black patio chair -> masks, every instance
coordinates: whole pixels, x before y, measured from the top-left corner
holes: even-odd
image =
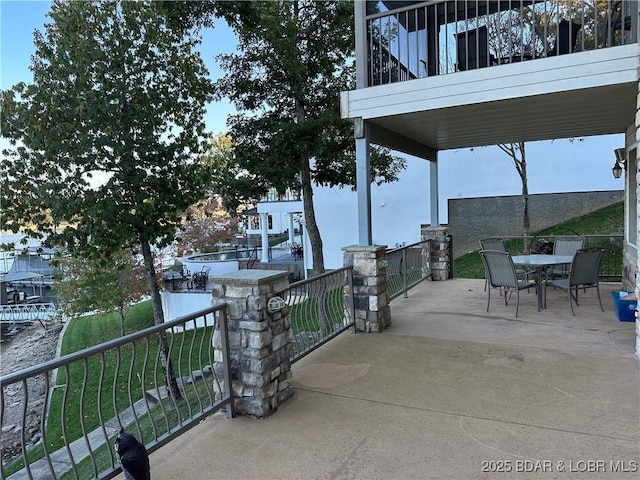
[[[290,253],[294,260],[298,260],[303,258],[303,246],[294,242],[289,244]]]
[[[201,271],[193,274],[193,282],[194,288],[206,290],[206,286],[208,281],[208,275],[211,267],[206,266],[202,267]]]

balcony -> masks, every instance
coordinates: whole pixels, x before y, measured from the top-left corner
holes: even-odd
[[[638,77],[637,2],[625,1],[476,1],[407,2],[368,2],[356,9],[356,47],[357,89],[341,93],[342,118],[361,119],[368,125],[370,141],[422,158],[435,159],[435,151],[509,143],[623,133],[634,121]]]
[[[470,70],[637,43],[637,25],[633,21],[637,16],[637,2],[623,1],[535,1],[517,0],[450,1],[441,2],[425,1],[367,1],[366,31],[367,37],[367,86],[381,85]]]
[[[202,478],[203,472],[217,478],[522,478],[530,474],[540,478],[565,478],[585,475],[588,460],[598,461],[611,478],[636,478],[640,432],[638,359],[634,357],[634,323],[617,322],[609,292],[616,284],[601,287],[605,311],[601,313],[593,296],[587,295],[575,318],[571,316],[564,292],[549,290],[547,311],[536,312],[534,292],[522,294],[518,320],[513,317],[513,304],[506,307],[496,300],[487,314],[483,280],[455,280],[443,282],[423,282],[412,290],[407,298],[392,301],[393,323],[383,334],[343,334],[292,366],[296,396],[267,419],[211,417],[150,455],[153,479]],[[499,474],[498,468],[511,469]]]

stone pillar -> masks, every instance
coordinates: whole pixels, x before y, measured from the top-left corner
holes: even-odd
[[[224,302],[228,303],[228,317],[232,380],[235,410],[237,414],[264,418],[276,412],[279,404],[293,396],[293,387],[291,383],[291,364],[290,360],[293,350],[291,324],[287,305],[277,311],[270,311],[269,300],[278,297],[283,298],[289,285],[287,280],[288,272],[282,271],[248,270],[239,270],[220,277],[212,277],[213,289],[212,305],[216,305]],[[217,355],[222,343],[217,330],[214,334],[215,364],[216,373],[222,372],[222,358]]]
[[[343,248],[343,266],[353,266],[353,296],[356,331],[361,332],[380,332],[391,324],[387,276],[387,258],[385,246],[349,246]]]
[[[452,260],[451,243],[451,239],[448,227],[441,226],[437,227],[432,227],[428,225],[421,225],[421,240],[431,240],[431,250],[430,262],[431,270],[431,277],[433,281],[447,280],[450,276],[449,274]]]

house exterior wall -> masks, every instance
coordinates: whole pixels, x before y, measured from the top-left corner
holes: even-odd
[[[275,212],[273,213],[269,213],[271,220],[270,224],[271,228],[268,228],[268,234],[278,234],[282,233],[289,228],[289,218],[287,213]],[[246,233],[250,235],[259,235],[262,233],[262,229],[259,223],[259,216],[254,216],[258,219],[257,222],[257,228],[248,228]],[[296,230],[298,228],[298,224],[296,222],[295,226]]]
[[[638,268],[638,240],[639,236],[638,229],[639,222],[638,215],[640,208],[637,204],[638,172],[638,168],[637,149],[638,145],[637,132],[635,125],[631,125],[626,133],[625,140],[625,147],[627,154],[627,161],[624,172],[625,188],[625,237],[623,257],[622,288],[628,291],[635,291],[636,285],[636,279]]]
[[[429,223],[429,162],[415,158],[407,158],[407,169],[400,173],[398,182],[378,186],[372,185],[371,192],[372,235],[374,244],[394,247],[420,241],[420,224]],[[346,245],[357,245],[358,241],[357,194],[350,188],[329,188],[322,187],[314,189],[314,204],[316,219],[323,243],[323,250],[326,269],[340,268],[344,265],[342,248]],[[309,247],[305,245],[306,252]]]

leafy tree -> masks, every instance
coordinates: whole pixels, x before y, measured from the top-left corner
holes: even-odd
[[[226,75],[216,83],[217,95],[229,97],[240,113],[229,118],[230,135],[234,142],[233,163],[236,174],[231,180],[237,197],[251,197],[255,200],[272,186],[282,193],[289,189],[303,192],[303,206],[315,273],[324,271],[322,244],[313,206],[313,185],[342,186],[355,184],[355,145],[351,123],[340,118],[339,92],[353,88],[354,68],[353,3],[349,1],[319,2],[307,0],[260,2],[215,2],[215,13],[224,18],[237,35],[239,42],[237,54],[220,55],[219,59]],[[397,174],[404,166],[404,162],[383,149],[373,149],[372,154],[372,181],[379,183],[397,180]]]
[[[58,265],[64,275],[54,283],[62,312],[68,316],[77,317],[87,312],[94,312],[105,313],[116,312],[120,319],[120,333],[122,337],[125,333],[125,319],[130,307],[148,293],[148,285],[143,268],[132,254],[122,251],[111,253],[109,259],[98,259],[93,257],[75,256],[65,256],[60,258]]]
[[[176,245],[176,255],[183,255],[197,251],[205,251],[218,242],[230,240],[238,231],[238,219],[235,214],[237,206],[243,201],[236,194],[237,189],[233,187],[235,179],[242,177],[242,172],[238,171],[233,163],[233,146],[231,138],[222,132],[210,137],[208,150],[201,160],[205,166],[218,180],[214,181],[208,186],[207,197],[199,202],[189,207],[183,215],[183,222]]]
[[[254,204],[265,192],[265,183],[259,173],[252,173],[241,166],[238,162],[235,155],[235,144],[230,136],[226,134],[218,134],[210,139],[211,143],[208,153],[203,160],[212,173],[211,193],[219,196],[225,208],[234,214],[238,213],[238,209],[241,205]]]
[[[3,93],[3,108],[0,127],[13,146],[3,152],[5,157],[0,168],[3,213],[0,228],[35,236],[46,236],[46,243],[63,245],[73,254],[107,257],[120,249],[137,249],[143,256],[156,324],[162,324],[164,319],[151,246],[161,247],[173,241],[183,212],[203,196],[208,179],[201,164],[195,160],[205,150],[203,117],[212,89],[204,63],[194,48],[200,41],[193,31],[170,29],[161,11],[150,1],[77,2],[55,1],[49,14],[52,21],[34,35],[36,51],[32,58],[33,84],[22,83]],[[166,338],[160,335],[162,359],[170,392],[178,400],[181,396],[168,357]]]
[[[219,198],[215,196],[202,200],[188,208],[185,221],[179,233],[178,255],[184,255],[199,251],[206,251],[212,246],[223,241],[228,241],[238,232],[238,219],[229,215]]]

